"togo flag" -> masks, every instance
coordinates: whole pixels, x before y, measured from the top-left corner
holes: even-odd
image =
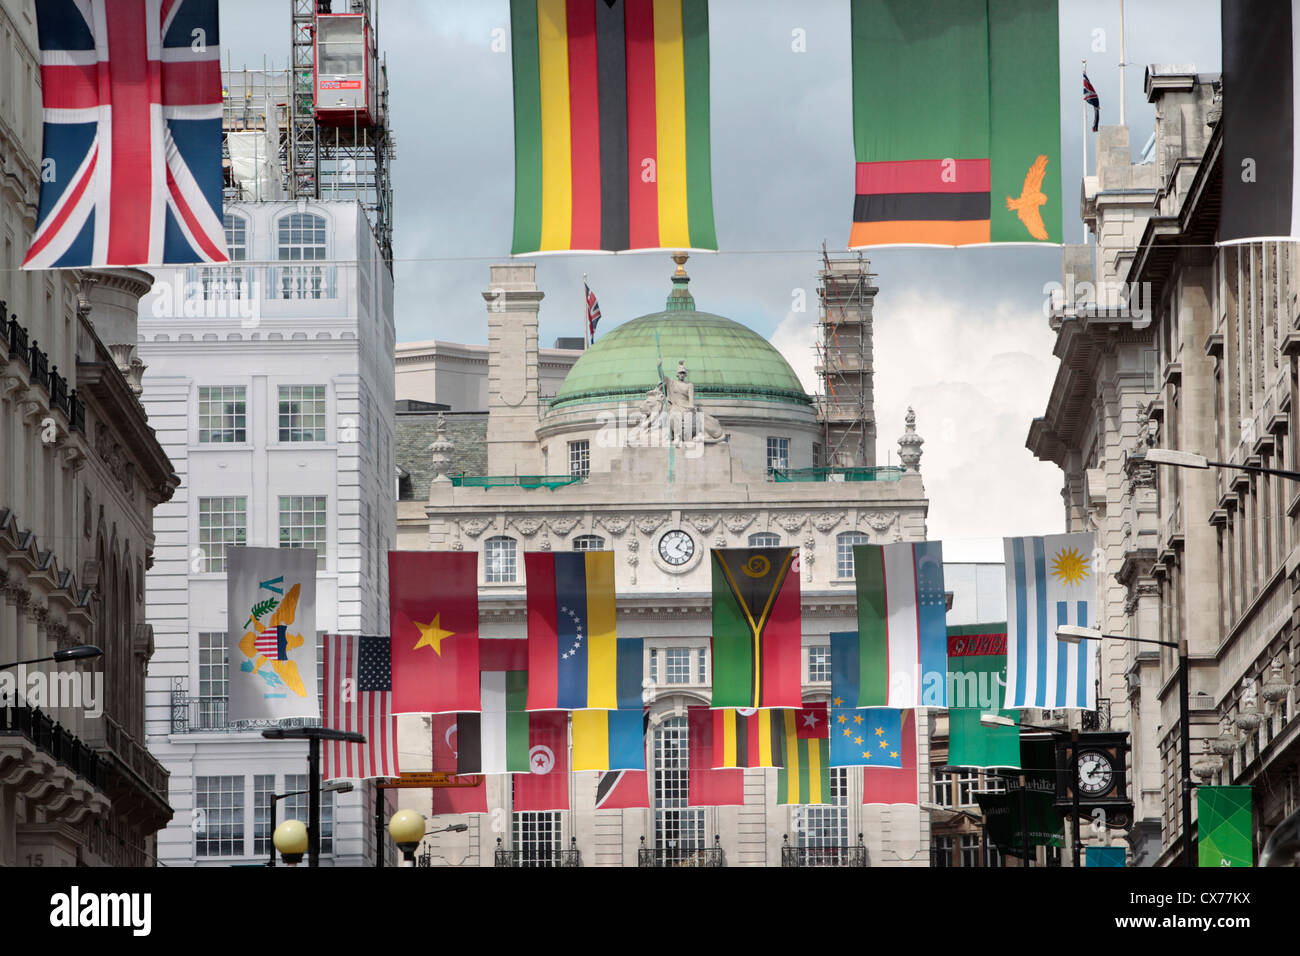
[[[1091,532],[1004,539],[1007,591],[1007,682],[1004,708],[1013,709],[1026,707],[1095,709],[1096,655],[1092,640],[1071,644],[1059,641],[1055,633],[1060,625],[1092,626],[1092,608],[1097,585],[1091,569],[1093,538]]]
[[[859,628],[859,680],[857,706],[881,706],[906,709],[921,706],[947,706],[947,650],[946,611],[941,542],[854,546],[854,556]]]
[[[830,804],[832,800],[829,770],[830,763],[827,709],[824,703],[795,710],[790,708],[780,712],[784,733],[785,764],[778,769],[778,804],[789,805]]]

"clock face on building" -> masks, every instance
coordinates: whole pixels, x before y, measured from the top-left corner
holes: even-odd
[[[1111,788],[1114,778],[1113,769],[1108,755],[1098,751],[1080,751],[1078,759],[1078,788],[1081,793],[1093,796],[1103,794]]]
[[[676,529],[668,531],[659,539],[658,552],[663,561],[672,567],[679,567],[690,561],[695,551],[695,545],[691,536],[683,530]]]

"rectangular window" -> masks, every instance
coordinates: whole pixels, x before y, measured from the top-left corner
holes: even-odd
[[[197,713],[191,714],[190,721],[199,721],[199,729],[220,729],[227,725],[228,680],[229,668],[227,645],[228,637],[225,632],[200,632],[198,636],[199,694]]]
[[[288,819],[298,819],[306,822],[309,816],[309,777],[305,774],[286,774],[284,780],[284,793],[295,793],[303,790],[295,796],[287,797],[280,802],[281,810],[277,817],[282,821]],[[322,854],[332,853],[334,794],[324,791],[320,797],[321,833],[320,850]]]
[[[853,547],[870,543],[868,535],[861,532],[843,532],[837,538],[837,574],[841,579],[854,577],[854,558]]]
[[[317,570],[326,570],[325,550],[327,537],[326,514],[327,497],[323,496],[279,496],[279,547],[284,548],[315,548],[317,555]]]
[[[706,848],[704,808],[688,808],[689,789],[688,782],[689,764],[688,727],[686,717],[670,717],[654,730],[653,749],[653,796],[655,812],[654,849],[665,865],[682,865],[698,858],[694,851]]]
[[[949,836],[938,836],[933,838],[931,853],[931,867],[936,868],[951,868],[953,864],[952,860],[953,854],[953,838]]]
[[[1006,792],[1006,778],[995,774],[991,771],[986,771],[985,775],[984,790],[988,792],[994,792],[999,793]]]
[[[782,437],[767,437],[767,467],[769,471],[775,469],[783,471],[789,469],[789,439]]]
[[[952,783],[949,775],[935,772],[933,776],[933,788],[934,802],[941,807],[949,808],[953,807],[952,798]]]
[[[974,793],[979,787],[979,772],[975,770],[960,770],[958,774],[958,806],[970,806],[976,803]]]
[[[1001,853],[997,847],[990,842],[986,847],[985,860],[985,866],[990,867],[1004,867],[1005,865]]]
[[[202,554],[202,571],[210,573],[223,573],[227,570],[226,546],[244,546],[247,542],[247,499],[243,497],[222,497],[206,498],[200,497],[199,502],[199,543]]]
[[[569,458],[569,475],[577,477],[588,477],[590,468],[590,449],[588,440],[568,442]]]
[[[960,849],[962,867],[977,867],[981,865],[981,840],[979,834],[963,834],[961,838]]]
[[[244,776],[199,776],[195,778],[194,805],[196,813],[193,821],[196,856],[243,856],[245,844],[244,830],[245,796]]]
[[[668,684],[683,684],[690,683],[691,677],[691,648],[667,648],[665,652],[665,677],[664,682]]]
[[[280,442],[325,442],[326,412],[325,385],[292,385],[278,387],[278,434]]]
[[[242,443],[246,441],[246,391],[244,386],[222,386],[218,387],[199,387],[199,443],[218,443],[235,442]]]
[[[254,847],[253,851],[256,856],[268,856],[271,846],[271,833],[269,799],[274,792],[275,778],[274,774],[254,775],[254,794],[253,798],[254,820]],[[277,820],[281,822],[288,818],[280,815],[279,810],[284,808],[282,803],[277,810]],[[306,817],[299,818],[306,822]]]
[[[649,677],[651,681],[658,683],[658,654],[657,650],[653,648],[649,650]]]
[[[808,682],[829,682],[831,678],[831,667],[830,648],[826,646],[814,646],[809,648],[808,665]]]
[[[507,583],[515,581],[517,572],[516,543],[515,539],[504,536],[498,536],[487,540],[485,544],[485,582],[490,583]]]
[[[697,671],[697,683],[704,684],[708,684],[707,675],[707,667],[706,663],[707,653],[705,649],[701,648],[696,651]]]
[[[517,812],[513,814],[512,836],[514,849],[518,851],[519,865],[526,867],[555,867],[560,865],[562,857],[561,815],[559,811],[541,812]]]

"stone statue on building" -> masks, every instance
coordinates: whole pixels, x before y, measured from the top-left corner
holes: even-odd
[[[679,361],[675,379],[665,375],[661,361],[658,370],[661,384],[650,392],[656,399],[648,397],[642,409],[658,401],[658,413],[666,425],[668,438],[677,445],[694,441],[715,442],[724,440],[725,435],[718,420],[701,409],[696,405],[693,384],[687,381],[687,370],[683,361]]]

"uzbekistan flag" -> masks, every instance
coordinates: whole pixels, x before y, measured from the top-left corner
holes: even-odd
[[[586,552],[526,552],[524,557],[527,586],[528,653],[529,657],[528,710],[623,709],[642,710],[642,639],[617,639],[613,551],[590,551]]]
[[[646,718],[642,707],[635,710],[576,710],[572,712],[573,771],[645,770],[645,728]]]
[[[946,706],[947,658],[946,607],[941,542],[854,546],[854,556],[859,628],[857,705],[908,708],[919,706]]]
[[[1058,15],[1056,4],[1039,0],[852,0],[853,117],[856,165],[856,195],[849,247],[904,244],[949,246],[1009,242],[1061,243]]]
[[[760,708],[798,708],[802,706],[801,665],[801,617],[798,549],[792,548],[712,549],[712,612],[712,652],[713,672],[712,707]]]
[[[863,805],[877,805],[918,804],[917,729],[919,714],[916,710],[901,711],[899,732],[900,737],[893,740],[881,738],[889,745],[881,750],[888,755],[891,763],[896,760],[899,766],[868,766],[864,768]]]
[[[1057,640],[1056,629],[1063,624],[1092,627],[1092,605],[1098,588],[1090,568],[1094,546],[1091,532],[1004,539],[1008,613],[1007,680],[1004,707],[1011,709],[1025,707],[1095,709],[1096,661],[1095,642],[1085,639],[1074,645]]]
[[[832,802],[829,772],[829,738],[826,704],[819,704],[796,710],[779,711],[784,736],[785,765],[778,770],[778,804],[791,805],[828,804]]]
[[[689,706],[688,711],[688,807],[715,806],[739,806],[745,804],[744,783],[744,771],[740,769],[715,769],[713,720],[711,708],[704,706]]]
[[[480,675],[477,588],[477,554],[470,552],[414,552],[390,551],[388,557],[392,639],[393,713],[434,713],[479,711],[480,707]]]
[[[512,253],[518,255],[541,251],[717,248],[713,219],[711,182],[708,0],[511,0],[515,142],[515,214]]]
[[[714,768],[779,767],[784,763],[784,731],[783,710],[745,708],[713,709],[713,746]]]

